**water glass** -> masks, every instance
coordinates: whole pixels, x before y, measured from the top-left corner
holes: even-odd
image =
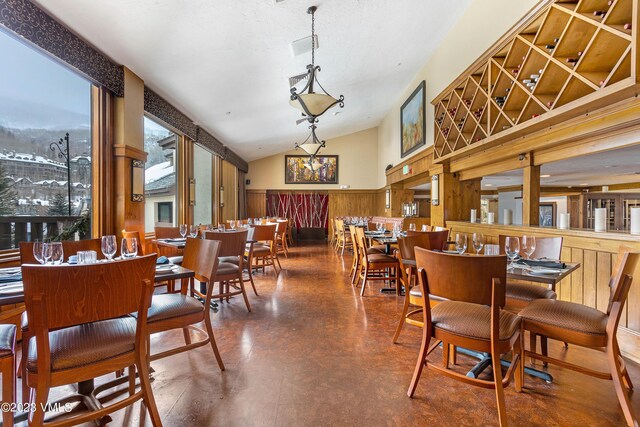
[[[189,229],[189,233],[192,238],[196,238],[198,234],[198,226],[194,225],[191,225]]]
[[[121,253],[122,257],[126,259],[131,258],[137,256],[138,249],[137,244],[137,238],[123,238],[121,246]]]
[[[536,240],[534,236],[523,236],[522,239],[522,251],[526,254],[527,258],[527,259],[531,259],[531,255],[535,252],[536,246]]]
[[[421,228],[422,233],[423,232],[427,232],[428,230],[428,226],[423,224]]]
[[[225,230],[225,225],[223,224],[218,224],[218,231],[220,232],[224,232]]]
[[[50,251],[51,249],[51,254],[50,258],[53,265],[59,265],[63,263],[64,261],[64,254],[63,247],[61,242],[51,242],[53,243],[49,243]]]
[[[236,226],[236,221],[234,220],[230,220],[229,223],[231,229],[234,230],[235,230]]]
[[[35,258],[40,264],[44,264],[45,261],[43,255],[43,240],[39,240],[35,239],[33,243],[33,254]]]
[[[110,261],[117,252],[117,243],[115,235],[108,235],[102,237],[101,250],[105,257]]]
[[[455,247],[457,252],[461,255],[466,251],[467,247],[467,238],[466,234],[461,233],[457,233],[455,239]]]
[[[506,237],[505,242],[505,252],[507,256],[510,260],[509,268],[513,268],[513,263],[517,257],[519,253],[520,249],[520,245],[518,237]]]
[[[87,251],[79,251],[77,254],[77,264],[81,265],[82,264],[95,264],[97,261],[97,254],[95,251],[89,250]]]
[[[187,224],[181,224],[179,227],[179,232],[183,239],[184,238],[185,238],[187,234]]]
[[[52,248],[51,243],[46,243],[46,242],[42,244],[42,256],[44,263],[44,264],[48,264],[52,256]]]
[[[410,223],[409,228],[410,231],[416,231],[416,224],[414,223]]]
[[[499,245],[495,244],[485,244],[484,249],[484,254],[487,255],[500,255],[500,249]]]
[[[248,218],[247,223],[247,225],[253,225],[253,223],[252,218]]]
[[[484,237],[482,233],[473,233],[472,239],[473,243],[474,250],[475,250],[477,255],[479,254],[482,249],[484,245]]]

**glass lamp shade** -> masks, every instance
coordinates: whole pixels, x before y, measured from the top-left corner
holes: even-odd
[[[304,150],[307,153],[311,155],[315,155],[322,146],[322,144],[314,143],[305,143],[300,145],[299,145],[295,148],[300,148]]]
[[[339,102],[339,100],[327,94],[313,93],[303,93],[297,95],[295,98],[290,100],[290,105],[299,110],[304,114],[316,117],[321,115],[333,106]]]
[[[304,166],[314,172],[319,169],[323,165],[315,158],[304,164]]]

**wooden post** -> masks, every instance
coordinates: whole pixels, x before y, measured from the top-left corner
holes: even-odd
[[[481,183],[481,178],[479,178],[461,181],[459,174],[449,172],[449,165],[438,165],[430,170],[430,175],[439,174],[439,204],[431,206],[431,225],[445,227],[447,221],[460,220],[470,220],[470,209],[480,209]]]
[[[523,190],[522,194],[523,202],[523,226],[535,226],[539,225],[539,212],[540,190],[540,166],[529,165],[523,168]]]

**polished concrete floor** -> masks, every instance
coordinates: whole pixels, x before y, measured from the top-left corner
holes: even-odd
[[[255,274],[259,297],[249,291],[253,312],[248,314],[241,297],[222,304],[214,316],[216,337],[227,371],[220,372],[209,346],[152,363],[155,370],[153,390],[165,426],[407,426],[411,425],[458,426],[497,425],[494,391],[466,385],[428,370],[424,373],[414,400],[406,396],[420,344],[420,330],[407,325],[397,345],[391,342],[404,297],[378,293],[379,284],[373,285],[362,298],[347,280],[352,255],[337,256],[325,243],[294,246],[289,257],[281,260],[283,269],[277,277],[272,271]],[[518,395],[511,386],[505,390],[509,424],[517,426],[595,426],[624,425],[624,420],[611,383],[550,366],[555,381],[552,385],[528,376],[525,391]],[[112,425],[150,425],[138,405],[114,414]],[[606,367],[603,355],[571,347],[566,354],[567,359],[580,362],[593,361],[596,367]],[[181,331],[153,337],[153,349],[159,349],[182,341]],[[640,385],[640,368],[630,362],[630,373],[635,383]],[[459,356],[460,370],[471,367],[475,360]],[[560,345],[552,345],[549,351],[556,356],[565,353]],[[640,414],[640,398],[632,396],[635,411]],[[441,360],[438,349],[432,359]]]

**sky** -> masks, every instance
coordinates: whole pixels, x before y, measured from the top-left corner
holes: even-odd
[[[2,66],[0,66],[0,102],[20,101],[44,105],[49,105],[75,113],[86,114],[90,107],[90,82],[39,52],[34,48],[26,45],[9,35],[4,30],[0,30],[0,55]]]

